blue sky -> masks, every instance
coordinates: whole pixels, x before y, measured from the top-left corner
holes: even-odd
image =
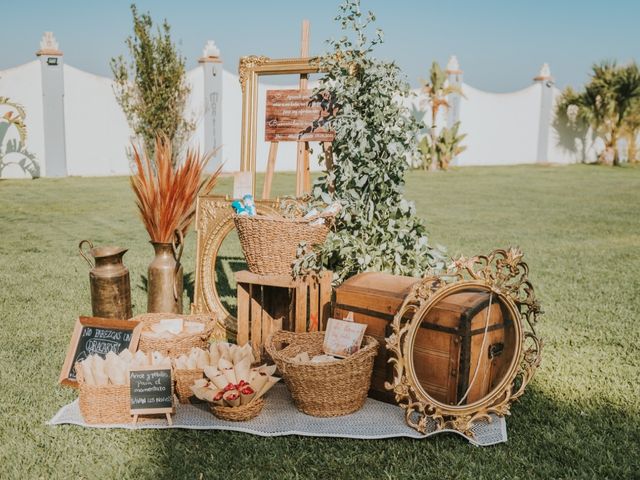
[[[377,25],[385,31],[385,43],[377,51],[377,57],[397,61],[414,87],[425,76],[432,59],[445,63],[450,54],[458,55],[466,82],[477,88],[497,92],[513,91],[528,86],[543,62],[548,62],[559,87],[578,86],[585,81],[592,63],[603,59],[640,60],[640,1],[545,0],[477,1],[468,0],[446,1],[401,1],[363,0],[363,8],[373,10],[378,18]],[[142,0],[137,2],[139,10],[150,11],[155,20],[167,18],[190,68],[194,66],[206,40],[213,39],[220,48],[227,69],[235,72],[240,55],[264,54],[274,58],[296,56],[299,52],[300,22],[304,18],[311,20],[311,54],[319,54],[325,50],[324,39],[341,34],[334,20],[339,0],[300,0],[188,1]],[[110,57],[126,52],[124,40],[131,30],[130,1],[110,0],[101,2],[72,0],[52,1],[19,0],[3,2],[0,35],[0,70],[33,60],[43,30],[53,30],[70,65],[101,75],[110,75],[108,63]]]

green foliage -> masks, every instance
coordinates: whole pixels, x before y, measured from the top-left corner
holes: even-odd
[[[174,163],[184,144],[195,127],[195,123],[184,116],[185,103],[190,90],[185,81],[185,60],[171,39],[169,23],[165,20],[155,33],[152,19],[148,13],[139,14],[134,3],[131,7],[133,19],[133,35],[127,38],[126,43],[131,58],[128,62],[121,56],[111,59],[111,68],[114,75],[115,85],[114,89],[117,100],[124,112],[131,128],[143,141],[148,152],[152,156],[156,135],[162,133],[172,140],[174,155]]]
[[[432,169],[437,167],[446,170],[449,164],[454,157],[467,148],[459,144],[467,134],[458,134],[460,121],[450,128],[444,127],[438,133],[436,121],[441,108],[447,110],[449,106],[448,97],[452,94],[464,95],[459,85],[450,84],[447,80],[447,74],[443,71],[438,62],[434,61],[430,69],[429,81],[423,83],[422,91],[426,98],[426,102],[431,113],[431,122],[428,128],[427,135],[422,138],[419,145],[421,154],[419,158],[418,166],[424,169]]]
[[[336,18],[344,30],[352,30],[353,38],[346,36],[329,42],[334,51],[322,58],[322,64],[326,75],[322,78],[318,91],[331,90],[338,107],[338,113],[328,121],[337,134],[333,143],[333,167],[315,182],[313,193],[316,200],[328,203],[338,201],[344,206],[337,219],[336,230],[330,234],[322,249],[303,258],[296,267],[298,272],[323,265],[335,272],[337,282],[363,271],[385,271],[399,274],[419,276],[442,262],[442,253],[429,245],[425,226],[416,216],[415,205],[404,198],[405,174],[411,161],[417,154],[417,136],[420,126],[398,99],[409,95],[409,87],[401,77],[399,68],[395,64],[377,60],[370,55],[374,47],[382,41],[382,32],[378,29],[370,42],[367,38],[368,28],[375,18],[373,14],[363,15],[357,0],[347,0],[340,8],[340,14]]]
[[[20,104],[13,102],[8,97],[0,97],[0,107],[4,106],[10,109],[0,117],[0,178],[4,169],[10,165],[17,165],[25,172],[29,174],[32,178],[36,178],[40,176],[40,166],[35,160],[35,154],[31,153],[26,147],[27,135],[27,130],[25,122],[26,117],[26,113],[24,109]],[[18,138],[7,138],[13,129],[17,132]]]
[[[563,128],[578,134],[587,128],[591,129],[593,135],[604,142],[605,148],[599,155],[599,162],[604,163],[612,163],[619,166],[619,155],[617,149],[617,141],[626,133],[635,150],[636,138],[629,133],[638,130],[630,127],[634,117],[634,110],[640,97],[640,71],[634,62],[620,67],[614,62],[603,62],[593,66],[591,76],[583,91],[577,93],[570,89],[564,91],[556,108],[556,127],[562,135]]]
[[[443,170],[447,170],[451,161],[459,154],[466,150],[466,146],[460,145],[466,136],[466,134],[459,134],[460,121],[457,121],[452,128],[443,127],[438,134],[434,144],[431,135],[426,135],[420,140],[419,149],[422,154],[422,162],[423,168],[428,169],[434,160],[437,162],[437,167]]]

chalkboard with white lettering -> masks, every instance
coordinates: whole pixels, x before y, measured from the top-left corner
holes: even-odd
[[[75,364],[82,361],[92,354],[96,354],[104,358],[111,351],[117,354],[128,348],[133,352],[137,349],[139,337],[139,322],[131,320],[104,319],[95,317],[79,317],[76,323],[70,344],[60,377],[60,382],[66,385],[77,386]]]
[[[130,382],[131,414],[142,414],[173,413],[173,392],[172,387],[173,383],[172,372],[171,368],[163,368],[154,366],[142,367],[130,370],[129,376]]]

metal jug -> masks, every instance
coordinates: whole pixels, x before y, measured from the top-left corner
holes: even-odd
[[[84,258],[91,267],[90,278],[91,297],[93,316],[108,318],[128,319],[132,317],[131,296],[129,270],[123,265],[123,255],[129,250],[124,248],[111,246],[94,247],[90,240],[82,240],[79,244],[80,255]],[[88,244],[89,251],[83,250],[83,244]]]

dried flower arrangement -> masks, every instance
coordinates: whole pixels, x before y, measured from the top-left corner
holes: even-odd
[[[157,135],[155,143],[154,159],[149,158],[144,148],[133,146],[134,161],[137,168],[130,178],[132,188],[136,196],[136,202],[144,225],[152,242],[165,243],[171,242],[177,229],[185,235],[195,215],[195,205],[198,195],[208,194],[215,185],[221,168],[219,168],[207,178],[202,179],[204,168],[215,153],[215,150],[202,155],[197,149],[188,148],[184,161],[174,168],[172,164],[172,150],[171,141],[165,135]]]

